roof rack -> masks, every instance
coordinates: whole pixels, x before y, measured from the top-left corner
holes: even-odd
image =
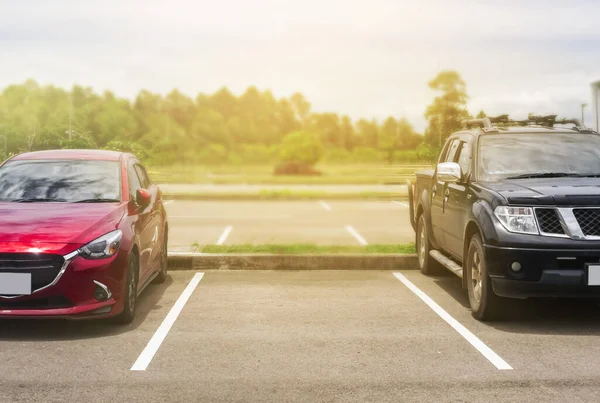
[[[556,125],[566,125],[571,124],[575,126],[570,129],[583,133],[597,133],[593,129],[583,126],[579,119],[565,119],[557,120],[557,115],[540,116],[533,114],[528,114],[528,119],[522,120],[514,120],[510,119],[508,114],[506,114],[493,117],[489,117],[469,120],[465,122],[465,128],[470,129],[476,127],[480,128],[487,132],[499,130],[498,128],[515,126],[519,127],[534,126],[539,126],[548,128],[552,128]]]

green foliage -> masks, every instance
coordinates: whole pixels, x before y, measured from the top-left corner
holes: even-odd
[[[320,139],[314,133],[303,131],[298,131],[288,134],[283,140],[280,150],[280,160],[284,162],[302,162],[309,165],[314,165],[322,158],[324,150]]]
[[[207,165],[228,164],[228,153],[226,148],[222,144],[218,144],[212,143],[198,151],[196,157],[197,161]]]
[[[325,152],[323,159],[325,162],[340,163],[347,163],[352,161],[351,153],[349,151],[343,148],[328,148]]]
[[[391,117],[383,120],[361,119],[354,121],[349,117],[335,113],[316,113],[303,95],[297,92],[286,98],[277,98],[270,92],[251,86],[238,96],[225,87],[211,94],[200,93],[193,98],[174,89],[166,95],[141,90],[132,102],[109,91],[99,94],[90,88],[76,85],[67,90],[51,86],[43,86],[32,80],[4,88],[0,94],[0,136],[7,135],[7,153],[60,148],[103,148],[133,153],[150,164],[161,165],[175,164],[240,165],[274,164],[279,161],[292,161],[314,164],[321,159],[338,163],[417,161],[423,158],[430,159],[428,152],[416,150],[422,142],[439,147],[439,141],[460,127],[463,119],[467,117],[465,83],[455,71],[444,71],[428,84],[440,94],[426,111],[429,126],[424,136],[418,134],[406,119]]]
[[[111,140],[103,149],[108,150],[117,151],[129,153],[136,155],[139,159],[145,160],[148,156],[146,150],[138,144],[134,142],[128,141],[115,140]]]
[[[378,162],[382,161],[382,155],[378,150],[374,148],[362,147],[358,147],[353,150],[352,155],[352,162],[365,163]]]
[[[435,98],[432,104],[428,106],[424,116],[429,120],[429,125],[425,137],[430,144],[441,145],[449,135],[461,129],[463,125],[463,120],[470,118],[466,108],[468,97],[466,93],[466,85],[460,76],[456,71],[441,71],[433,80],[429,82],[429,87],[434,90],[441,92],[441,94]]]
[[[476,118],[480,119],[478,118],[483,118],[487,117],[486,113],[482,110],[480,110],[476,117]]]

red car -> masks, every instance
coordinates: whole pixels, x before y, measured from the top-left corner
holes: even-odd
[[[59,150],[25,153],[5,161],[0,168],[0,317],[55,317],[75,319],[116,317],[120,323],[129,323],[134,319],[137,297],[150,282],[165,282],[167,271],[168,222],[159,188],[151,182],[144,168],[133,155],[119,152],[87,150]]]

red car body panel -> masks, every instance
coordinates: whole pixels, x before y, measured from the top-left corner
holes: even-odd
[[[105,151],[83,150],[62,150],[37,152],[20,155],[10,160],[47,160],[51,159],[70,160],[84,159],[89,160],[121,161],[121,174],[122,198],[120,203],[64,203],[58,202],[28,203],[0,202],[0,254],[32,254],[41,256],[77,254],[78,249],[90,242],[117,229],[123,231],[118,253],[107,259],[88,259],[76,255],[68,264],[56,283],[24,296],[0,296],[0,317],[60,317],[75,319],[118,315],[123,309],[128,258],[133,254],[137,254],[139,263],[138,292],[142,290],[160,269],[165,235],[167,230],[166,212],[163,205],[161,192],[155,184],[147,189],[151,197],[151,204],[142,210],[135,207],[129,199],[128,167],[131,161],[138,162],[133,155]],[[112,296],[106,302],[94,299],[95,281],[99,281],[111,290]],[[55,306],[50,302],[58,299],[69,303]],[[111,310],[101,310],[109,306]],[[100,310],[99,315],[93,312]]]

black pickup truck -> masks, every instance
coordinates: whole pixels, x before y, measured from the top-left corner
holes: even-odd
[[[463,287],[467,288],[473,316],[480,320],[494,319],[501,311],[505,298],[555,297],[578,298],[600,298],[600,134],[581,126],[577,120],[557,121],[555,116],[542,118],[532,117],[526,121],[512,121],[505,115],[494,119],[485,118],[468,121],[465,129],[450,136],[443,147],[435,169],[416,173],[416,184],[409,183],[411,222],[416,233],[416,246],[420,268],[424,274],[432,274],[444,267],[463,279]]]

